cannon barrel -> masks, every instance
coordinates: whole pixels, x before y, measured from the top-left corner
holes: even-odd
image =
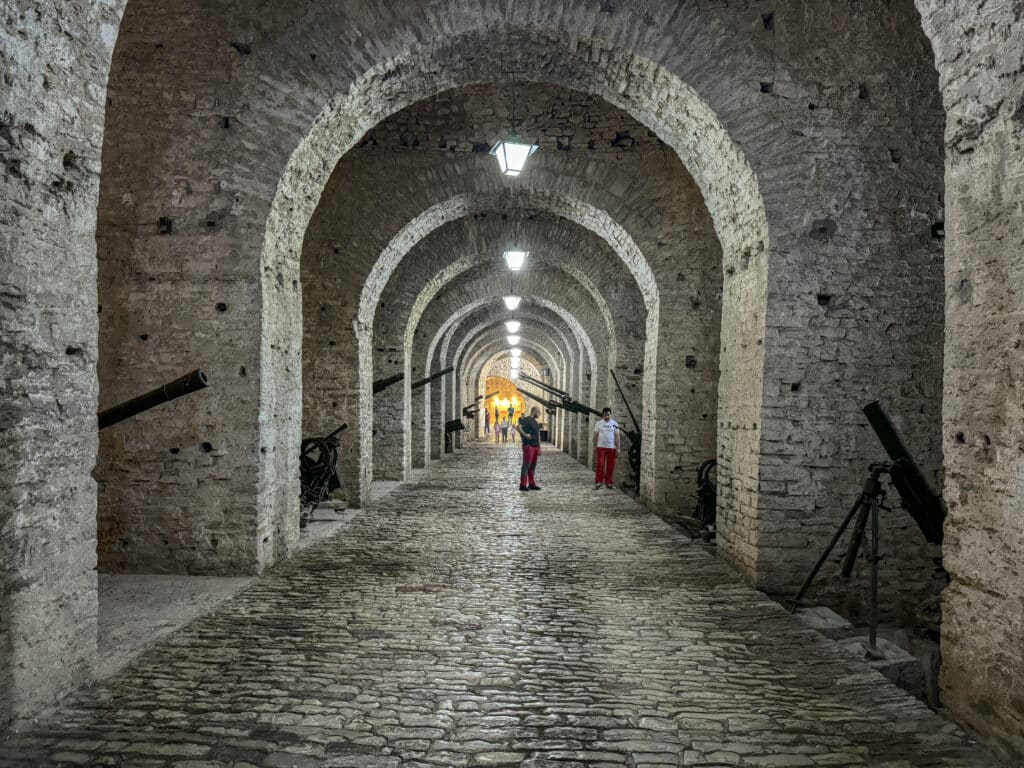
[[[400,373],[393,376],[374,381],[372,389],[374,395],[403,380],[404,378],[404,373]]]
[[[879,401],[872,401],[861,408],[892,462],[890,478],[908,512],[918,525],[928,542],[941,545],[943,539],[943,524],[947,510],[941,497],[933,491],[916,462]]]
[[[554,394],[562,400],[549,400],[548,403],[573,413],[588,415],[602,416],[602,412],[583,404],[571,397],[568,393],[547,384],[524,374],[520,374],[520,378],[527,382],[535,385]]]
[[[466,427],[460,419],[445,421],[445,433],[447,434],[458,431],[463,431]]]
[[[454,371],[454,366],[450,366],[415,382],[411,386],[411,390],[415,390],[424,386]]]
[[[634,425],[635,430],[638,435],[642,433],[641,427],[636,418],[634,413],[613,369],[609,369],[618,392],[624,403]]]
[[[98,421],[98,429],[103,429],[159,405],[208,386],[208,379],[201,369],[197,369],[181,377],[130,400],[100,412],[97,417]]]
[[[519,378],[559,397],[571,400],[573,399],[570,393],[559,389],[520,372]]]

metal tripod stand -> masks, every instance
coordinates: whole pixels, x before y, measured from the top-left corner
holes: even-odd
[[[810,588],[816,576],[845,532],[850,523],[855,520],[854,529],[849,547],[843,559],[841,573],[845,579],[850,577],[860,547],[865,537],[865,529],[870,517],[871,531],[867,558],[871,565],[869,652],[877,652],[878,600],[878,564],[881,558],[878,551],[879,523],[879,509],[890,509],[884,506],[885,492],[880,477],[892,474],[893,463],[882,462],[869,465],[869,474],[858,498],[848,514],[837,530],[830,543],[821,555],[799,590],[789,603],[793,613],[800,607],[803,596]]]

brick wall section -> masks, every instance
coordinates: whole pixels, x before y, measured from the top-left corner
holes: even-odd
[[[946,110],[946,291],[945,374],[942,422],[945,457],[945,495],[950,512],[945,529],[944,559],[953,581],[943,594],[943,701],[960,717],[1016,755],[1024,754],[1024,577],[1019,556],[1024,547],[1024,523],[1020,513],[1024,499],[1024,261],[1024,6],[1019,2],[917,2],[932,43]]]
[[[58,15],[50,3],[8,2],[0,13],[0,295],[0,538],[0,730],[16,717],[26,716],[66,690],[91,678],[96,661],[95,484],[90,475],[96,451],[96,383],[94,369],[97,358],[95,228],[107,73],[123,2],[66,2]]]

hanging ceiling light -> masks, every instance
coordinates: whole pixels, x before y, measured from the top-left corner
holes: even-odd
[[[518,358],[521,356],[521,349],[517,348],[512,348],[510,351],[510,355],[511,355],[513,359]]]
[[[511,82],[511,129],[506,139],[500,139],[491,150],[490,154],[496,157],[502,174],[513,177],[517,176],[524,170],[527,159],[540,147],[523,139],[517,134],[515,80],[514,73]]]
[[[516,177],[524,170],[528,158],[539,149],[539,146],[522,139],[515,133],[511,132],[508,138],[499,140],[491,150],[490,154],[496,157],[502,174],[507,176]]]
[[[519,375],[519,373],[518,369],[512,369],[510,373],[511,379],[518,379]]]
[[[511,271],[519,271],[522,267],[529,253],[525,251],[515,250],[506,250],[503,255]]]
[[[508,320],[504,324],[509,334],[517,334],[521,326],[520,321],[514,320]]]
[[[521,297],[513,295],[503,296],[503,300],[507,309],[511,311],[515,311],[519,306],[521,301]]]
[[[519,344],[520,340],[520,336],[514,335],[508,335],[507,340],[510,346],[514,346]]]

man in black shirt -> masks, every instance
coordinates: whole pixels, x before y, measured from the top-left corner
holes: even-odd
[[[521,417],[516,428],[522,439],[523,460],[521,470],[520,491],[537,490],[542,490],[536,485],[534,475],[538,457],[540,453],[540,425],[537,420],[540,414],[539,408],[535,407],[530,410],[530,415]]]

